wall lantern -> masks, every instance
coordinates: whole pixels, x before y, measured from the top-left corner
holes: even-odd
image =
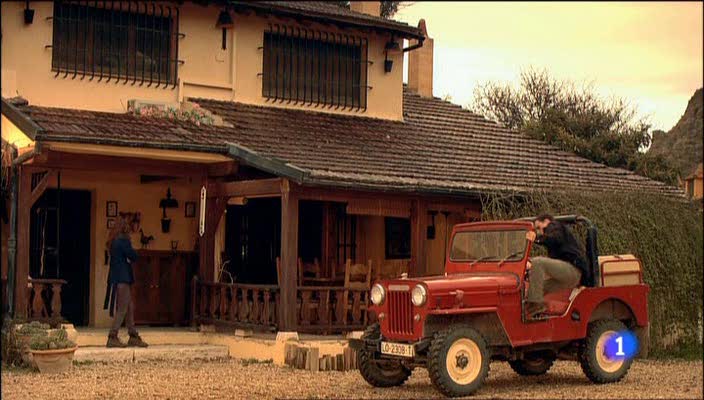
[[[26,3],[26,7],[24,11],[24,20],[25,24],[32,24],[33,22],[34,15],[35,11],[34,9],[30,9],[29,4],[29,0],[27,0]]]
[[[222,44],[221,46],[224,51],[227,47],[227,29],[230,29],[234,27],[234,22],[228,10],[224,9],[220,11],[216,24],[216,28],[217,27],[222,29]]]
[[[167,218],[166,211],[167,208],[178,208],[178,201],[172,197],[170,186],[167,190],[166,198],[162,198],[159,203],[159,207],[162,208],[163,212],[161,221],[162,229],[162,233],[168,233],[170,230],[170,225],[171,219]]]
[[[390,41],[385,44],[385,54],[384,69],[385,73],[391,73],[393,65],[393,60],[388,60],[388,55],[389,51],[400,51],[400,47],[399,43],[395,41],[393,36]]]

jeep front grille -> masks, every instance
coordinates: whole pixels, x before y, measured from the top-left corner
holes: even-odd
[[[411,299],[411,294],[409,290],[401,291],[394,291],[390,290],[388,294],[389,298],[388,314],[389,327],[390,333],[409,335],[413,334],[413,311]]]

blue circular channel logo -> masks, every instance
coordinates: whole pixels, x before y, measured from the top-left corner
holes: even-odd
[[[618,332],[610,337],[605,343],[604,352],[607,357],[612,360],[631,359],[638,353],[638,338],[631,332],[626,330]]]

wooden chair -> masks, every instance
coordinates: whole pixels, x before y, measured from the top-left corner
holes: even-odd
[[[376,270],[374,275],[376,280],[385,279],[390,279],[399,278],[401,274],[408,271],[409,264],[409,260],[400,259],[402,260],[387,260],[382,263]]]
[[[342,290],[342,296],[337,298],[336,310],[337,318],[337,322],[347,326],[348,322],[348,316],[351,310],[352,320],[353,325],[366,324],[369,292],[371,284],[372,261],[368,260],[367,264],[354,264],[348,259],[346,263],[344,286]]]
[[[306,286],[306,278],[320,278],[321,272],[320,264],[317,258],[315,258],[313,263],[304,263],[301,258],[298,258],[298,286]]]

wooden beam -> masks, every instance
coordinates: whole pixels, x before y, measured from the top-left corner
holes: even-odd
[[[148,175],[167,175],[183,177],[201,177],[207,173],[207,164],[164,160],[159,160],[131,157],[126,157],[71,153],[48,150],[42,153],[42,157],[31,160],[29,164],[46,168],[103,171],[133,173]]]
[[[46,175],[42,178],[31,192],[29,207],[32,207],[36,202],[43,194],[49,186],[57,186],[57,175],[55,170],[49,170]]]
[[[422,199],[416,199],[412,201],[411,218],[411,263],[409,273],[412,276],[422,276],[425,272],[426,268],[424,264],[426,259],[426,236],[428,219],[427,214],[427,202]]]
[[[28,296],[28,292],[27,288],[28,282],[30,259],[30,234],[31,192],[31,170],[20,165],[19,170],[19,188],[18,192],[17,225],[17,247],[16,270],[16,281],[14,297],[15,299],[15,316],[21,318],[27,318]]]
[[[285,331],[296,331],[297,319],[296,307],[297,303],[297,269],[298,247],[298,235],[299,201],[295,193],[290,192],[290,185],[288,179],[283,179],[281,186],[281,227],[280,280],[279,284],[281,297],[280,298],[281,311],[279,314],[279,329]]]
[[[207,188],[208,196],[217,196],[232,197],[236,196],[253,197],[263,197],[267,196],[276,197],[281,196],[282,178],[271,178],[267,179],[248,180],[222,183],[209,183]]]
[[[208,176],[213,177],[220,177],[237,174],[239,168],[239,164],[234,160],[232,161],[220,162],[209,164],[207,166],[207,170]]]

